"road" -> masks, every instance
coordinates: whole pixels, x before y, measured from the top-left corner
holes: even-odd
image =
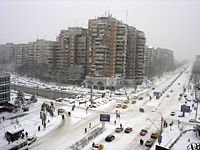
[[[121,115],[120,120],[117,120],[117,125],[113,127],[113,122],[108,123],[107,126],[113,130],[106,130],[104,134],[99,136],[100,140],[97,140],[101,143],[103,143],[106,149],[118,149],[116,150],[126,149],[128,150],[133,149],[142,150],[147,148],[139,144],[139,140],[141,137],[138,132],[143,128],[149,129],[149,133],[142,139],[145,140],[149,138],[152,131],[159,131],[161,126],[161,115],[165,120],[171,121],[170,114],[171,111],[177,111],[177,106],[179,106],[181,102],[178,99],[179,94],[182,93],[182,87],[186,84],[182,80],[186,78],[184,73],[168,90],[160,99],[161,103],[156,106],[148,106],[149,101],[149,97],[146,97],[147,92],[152,95],[153,90],[149,90],[139,95],[144,97],[144,100],[137,100],[137,104],[128,104],[128,108],[125,110],[120,110]],[[93,125],[96,126],[100,124],[99,118],[99,114],[103,112],[113,114],[115,114],[116,109],[115,108],[115,103],[111,103],[113,104],[102,110],[94,112],[89,117],[85,118],[78,123],[72,126],[70,122],[70,118],[66,113],[66,120],[56,129],[45,136],[37,140],[29,149],[47,149],[49,150],[58,149],[62,150],[76,142],[79,139],[85,135],[84,128],[87,127],[90,122],[93,122]],[[163,82],[156,86],[154,91],[161,91],[167,87],[181,72],[177,72]],[[123,124],[123,127],[127,127],[129,126],[133,128],[133,132],[129,134],[121,133],[116,134],[114,131],[115,127],[120,124],[118,123]],[[115,134],[116,138],[112,143],[108,143],[104,142],[105,134],[110,133]],[[143,113],[139,112],[140,107],[144,108],[145,112]],[[111,120],[115,119],[115,115],[111,115]],[[169,94],[170,96],[168,99],[165,94]],[[174,91],[172,94],[170,91],[172,88]],[[181,85],[177,85],[180,81]]]

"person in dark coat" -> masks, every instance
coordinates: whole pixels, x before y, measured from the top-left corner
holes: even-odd
[[[28,137],[28,132],[25,132],[26,137]]]
[[[140,144],[143,145],[144,142],[141,138],[140,140]]]

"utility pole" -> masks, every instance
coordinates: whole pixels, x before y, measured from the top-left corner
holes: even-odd
[[[163,125],[163,117],[161,115],[161,133],[162,135]]]

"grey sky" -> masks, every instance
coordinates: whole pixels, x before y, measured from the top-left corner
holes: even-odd
[[[87,28],[88,19],[92,19],[96,17],[105,15],[105,11],[109,12],[119,20],[121,20],[126,23],[126,14],[128,9],[128,25],[136,26],[136,28],[145,32],[148,46],[167,48],[173,50],[176,59],[189,59],[194,61],[195,55],[200,54],[200,0],[0,0],[0,44],[5,44],[6,42],[23,43],[34,41],[38,38],[43,38],[47,40],[55,40],[61,29],[66,29],[70,26],[81,26]]]

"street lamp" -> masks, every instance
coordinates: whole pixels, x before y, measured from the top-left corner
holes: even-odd
[[[160,131],[162,134],[163,128],[163,120],[164,120],[161,112],[157,109],[156,108],[157,111],[155,112],[158,112],[161,116],[161,127]],[[154,112],[156,111],[151,111]]]
[[[196,84],[195,89],[195,99],[197,102],[197,106],[196,110],[195,119],[197,118],[198,109],[199,95],[199,88]],[[197,94],[197,89],[198,91],[198,97]]]

